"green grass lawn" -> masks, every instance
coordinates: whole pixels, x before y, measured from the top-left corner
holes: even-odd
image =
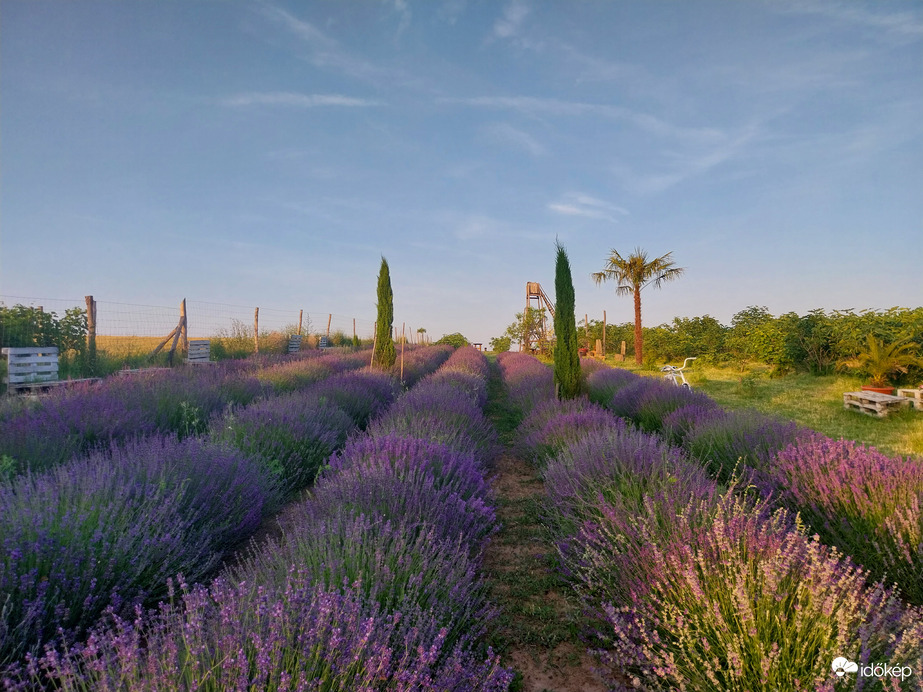
[[[753,408],[765,413],[789,419],[834,438],[845,438],[873,445],[886,453],[923,455],[923,412],[912,409],[880,419],[843,408],[843,392],[859,390],[865,382],[862,378],[843,375],[815,376],[808,374],[797,374],[769,378],[769,366],[757,365],[744,369],[701,365],[695,362],[684,372],[692,387],[707,394],[727,409]],[[609,364],[625,367],[640,374],[659,377],[659,371],[646,370],[631,363],[613,363]]]

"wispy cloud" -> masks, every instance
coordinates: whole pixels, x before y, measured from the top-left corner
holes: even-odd
[[[493,29],[493,36],[502,39],[507,39],[516,36],[519,32],[523,22],[530,12],[530,8],[521,0],[514,0],[505,7],[502,15],[495,23]]]
[[[889,5],[885,3],[863,4],[852,2],[833,2],[817,0],[799,0],[786,4],[769,5],[790,13],[819,15],[837,21],[865,27],[873,30],[880,35],[884,32],[893,35],[918,38],[923,36],[923,15],[918,12],[888,12]]]
[[[546,98],[522,96],[490,96],[486,97],[452,98],[442,98],[437,101],[444,103],[452,103],[469,107],[516,111],[533,116],[555,116],[560,117],[571,116],[593,116],[625,121],[653,135],[674,137],[706,144],[720,142],[725,139],[724,132],[714,128],[693,128],[677,126],[655,116],[619,106]]]
[[[336,94],[305,94],[294,92],[249,92],[227,97],[220,102],[224,105],[235,107],[260,106],[285,106],[305,108],[324,107],[368,107],[384,105],[379,101],[352,97]]]
[[[526,132],[506,123],[496,123],[484,127],[484,134],[490,140],[513,149],[526,152],[534,157],[546,154],[546,148],[537,140]]]
[[[625,188],[632,192],[640,194],[650,194],[662,192],[688,179],[702,175],[720,165],[739,158],[743,155],[747,148],[761,133],[761,128],[757,125],[752,125],[745,128],[739,133],[714,146],[690,149],[688,151],[671,153],[661,171],[654,173],[643,173],[621,164],[614,165],[612,169]]]
[[[390,68],[358,56],[343,48],[338,42],[310,23],[281,8],[271,5],[264,5],[262,9],[263,15],[283,27],[290,33],[297,37],[307,52],[307,59],[319,68],[332,70],[383,87],[397,84],[405,86],[423,86],[420,80],[403,70]],[[394,7],[402,16],[402,22],[409,21],[409,8],[402,12],[401,3],[397,2]]]
[[[625,208],[619,206],[582,193],[567,193],[561,201],[548,204],[548,209],[560,214],[568,216],[577,216],[594,219],[604,220],[614,223],[618,223],[617,214],[622,216],[630,214]]]

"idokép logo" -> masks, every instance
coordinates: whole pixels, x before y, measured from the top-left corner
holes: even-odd
[[[908,666],[894,666],[887,664],[876,663],[860,666],[856,663],[844,657],[838,657],[833,660],[831,666],[832,670],[838,677],[842,677],[848,673],[858,673],[859,676],[866,677],[872,677],[880,679],[889,677],[904,680],[912,675],[912,669]]]

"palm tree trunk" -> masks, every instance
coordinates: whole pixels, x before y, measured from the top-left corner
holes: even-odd
[[[642,335],[641,308],[640,287],[636,286],[633,292],[634,300],[635,322],[634,335],[635,359],[637,364],[642,364]]]

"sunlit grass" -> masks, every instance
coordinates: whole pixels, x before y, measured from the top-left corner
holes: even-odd
[[[880,419],[843,408],[843,392],[859,390],[864,382],[862,378],[843,375],[816,376],[802,373],[770,378],[770,366],[755,364],[744,368],[708,366],[693,362],[685,373],[692,387],[707,394],[727,409],[752,408],[765,413],[789,419],[836,439],[843,438],[873,445],[887,453],[923,455],[923,412],[912,409]],[[644,375],[660,377],[659,369],[649,369],[632,363],[610,363]]]

